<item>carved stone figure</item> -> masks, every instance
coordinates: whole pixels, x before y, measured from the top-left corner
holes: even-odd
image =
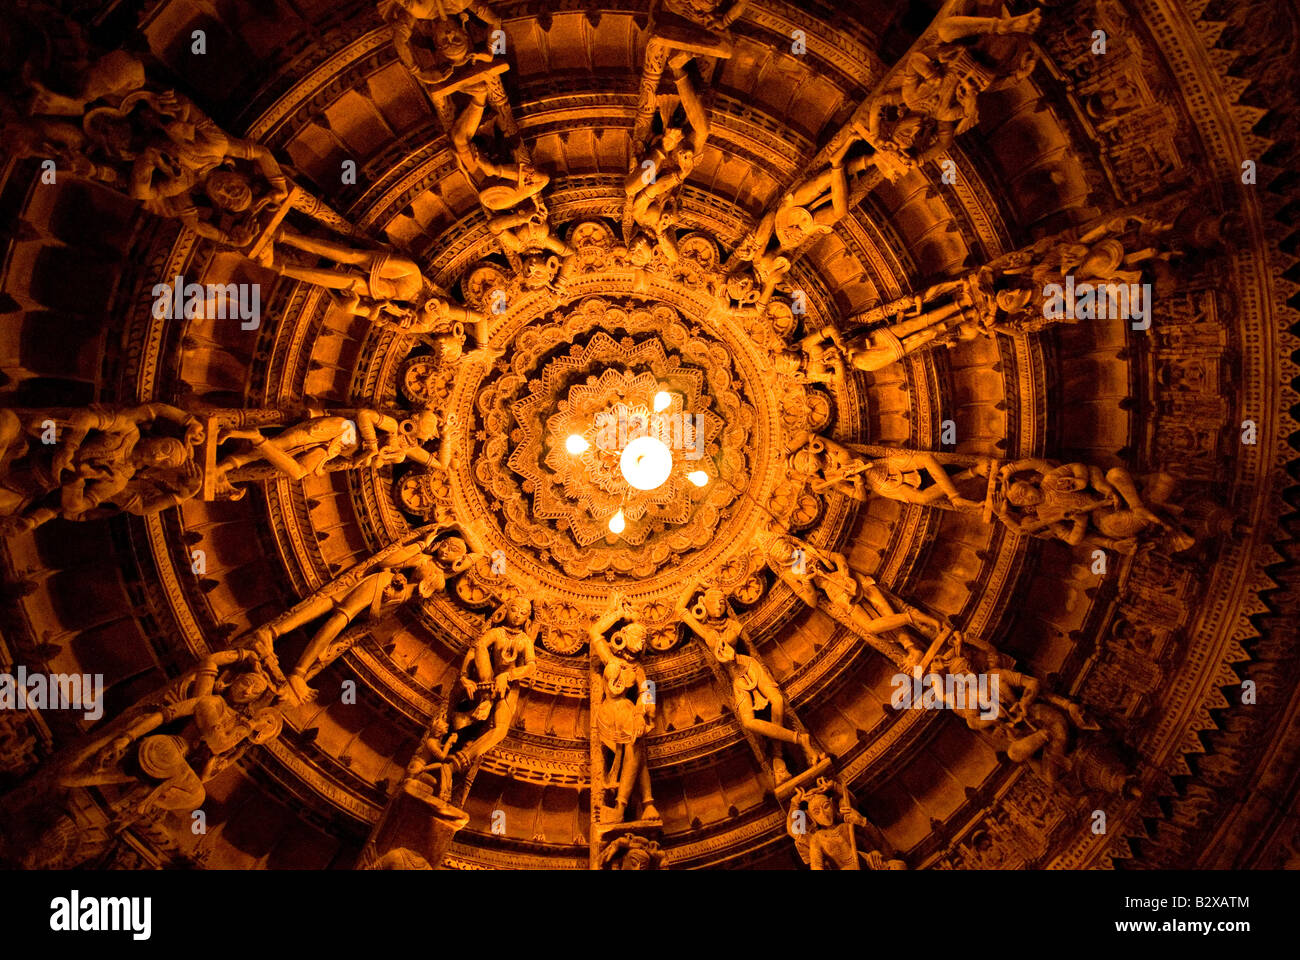
[[[359,621],[377,622],[417,594],[425,599],[446,589],[448,580],[466,569],[478,556],[470,553],[461,537],[448,536],[441,524],[413,541],[392,546],[346,573],[278,617],[254,630],[249,640],[274,664],[273,642],[287,633],[323,618],[287,680],[283,698],[297,704],[314,699],[306,680],[343,652],[356,638],[343,638],[344,631]],[[335,648],[336,642],[343,640],[344,646]]]
[[[553,233],[549,221],[549,211],[539,196],[533,196],[530,202],[532,208],[501,215],[489,220],[488,227],[504,249],[525,289],[538,289],[550,285],[560,273],[561,257],[570,257],[574,250]]]
[[[461,669],[458,692],[451,708],[450,727],[461,738],[446,762],[454,773],[463,771],[505,739],[516,712],[520,693],[520,682],[536,671],[535,646],[537,626],[532,618],[532,604],[527,598],[520,596],[509,599],[498,608],[474,646],[466,653]]]
[[[959,642],[942,650],[931,666],[946,673],[960,675],[985,674],[998,699],[996,712],[985,712],[969,703],[944,694],[945,700],[970,729],[987,732],[1014,763],[1026,763],[1051,786],[1068,781],[1081,789],[1100,789],[1129,796],[1140,796],[1133,774],[1118,761],[1097,750],[1085,749],[1081,737],[1100,728],[1075,701],[1044,690],[1038,678],[1011,668],[1007,659],[986,643],[974,648]]]
[[[934,284],[920,293],[881,305],[851,318],[851,325],[874,324],[867,330],[847,337],[831,326],[821,332],[842,354],[849,367],[866,371],[878,371],[910,355],[940,346],[951,347],[957,343],[971,340],[991,330],[1000,309],[1014,314],[1028,302],[1028,290],[1021,295],[1008,291],[992,300],[979,281],[982,275]]]
[[[130,171],[130,196],[141,201],[150,213],[178,219],[206,238],[234,247],[248,247],[271,225],[290,195],[287,181],[271,150],[255,142],[230,137],[191,103],[173,92],[157,95],[143,92],[132,96],[148,98],[153,111],[167,122],[135,158]]]
[[[841,351],[834,347],[820,331],[806,335],[797,344],[789,345],[775,332],[763,330],[760,335],[768,345],[769,356],[775,370],[805,384],[842,382],[847,374]],[[755,311],[766,317],[770,316],[775,308],[779,310],[778,301],[773,301],[764,309],[760,307]]]
[[[832,231],[833,225],[848,214],[849,177],[864,171],[868,165],[862,157],[845,163],[845,150],[833,155],[828,169],[796,186],[786,194],[776,208],[765,215],[753,231],[738,244],[733,259],[751,261],[759,290],[756,305],[760,310],[767,305],[788,274],[798,253],[805,244]]]
[[[491,320],[483,314],[439,296],[430,296],[418,311],[407,311],[394,318],[385,317],[377,321],[376,325],[409,335],[420,335],[432,345],[438,368],[451,368],[462,362],[490,362],[502,353],[485,347]],[[472,331],[478,348],[472,351],[465,350],[467,328]]]
[[[1169,246],[1169,235],[1175,225],[1139,207],[1116,212],[1041,240],[1027,248],[998,258],[978,273],[997,299],[998,327],[1032,333],[1058,323],[1071,323],[1087,317],[1132,319],[1142,312],[1149,323],[1150,296],[1169,289],[1171,281],[1169,262],[1179,251]],[[1068,311],[1061,294],[1067,287],[1079,294]],[[1136,295],[1144,298],[1141,303],[1133,302]],[[1142,286],[1150,283],[1151,295]]]
[[[203,424],[194,416],[169,404],[151,403],[137,406],[92,405],[83,409],[0,410],[0,511],[10,531],[30,530],[52,519],[90,520],[122,512],[140,515],[153,514],[193,497],[201,489],[201,473],[193,455],[193,446],[204,441]],[[163,423],[184,435],[180,438],[165,435]]]
[[[915,628],[927,639],[938,637],[943,627],[936,619],[910,605],[889,596],[871,577],[852,569],[843,554],[817,548],[791,535],[777,533],[769,539],[766,548],[767,565],[779,580],[787,584],[809,606],[822,607],[864,639],[901,665],[909,667],[920,661],[924,651],[912,638],[910,631]]]
[[[622,226],[630,248],[637,238],[631,232],[632,225],[638,227],[645,241],[657,244],[668,262],[675,263],[678,258],[675,230],[678,221],[677,194],[681,185],[689,175],[702,151],[709,134],[709,122],[700,97],[688,71],[674,60],[672,72],[686,118],[686,129],[670,125],[644,149],[633,155],[630,170],[625,180],[626,200]]]
[[[794,840],[802,860],[813,870],[861,870],[863,862],[872,870],[907,869],[903,860],[887,858],[879,848],[885,845],[879,833],[871,823],[854,809],[847,793],[837,781],[821,776],[815,787],[796,789],[787,814],[787,831]],[[875,845],[873,849],[865,850],[859,848],[858,829],[868,834]]]
[[[257,478],[261,467],[270,467],[293,480],[319,475],[343,463],[349,468],[374,467],[409,461],[429,467],[436,462],[445,469],[451,448],[443,443],[438,459],[423,446],[443,435],[438,415],[427,407],[417,410],[412,417],[402,420],[369,408],[356,411],[353,417],[322,414],[274,431],[268,427],[219,427],[213,442],[226,450],[215,466],[217,488],[229,492],[238,481]],[[244,493],[237,490],[230,497],[238,500]],[[231,450],[230,444],[243,448]]]
[[[1019,16],[970,16],[957,12],[938,18],[866,101],[852,123],[856,135],[868,142],[876,152],[875,160],[889,179],[895,179],[914,165],[922,165],[946,151],[956,136],[978,123],[978,97],[983,93],[1015,82],[1032,70],[1037,55],[1026,37],[1037,29],[1042,17],[1038,10]]]
[[[452,748],[458,740],[458,734],[450,733],[447,720],[441,717],[434,721],[428,735],[423,738],[406,770],[406,776],[424,783],[441,799],[446,800],[450,795],[452,787],[451,768],[446,763]]]
[[[1163,472],[1146,478],[1141,493],[1131,473],[1119,466],[1105,471],[1098,467],[1080,463],[1057,465],[1048,461],[1032,459],[1003,464],[997,473],[1002,499],[996,510],[998,518],[1013,531],[1043,538],[1055,538],[1073,546],[1086,540],[1128,555],[1136,551],[1140,535],[1154,527],[1169,533],[1176,550],[1191,547],[1192,537],[1152,509],[1177,510],[1168,502],[1174,491],[1175,480]]]
[[[550,177],[524,158],[512,164],[493,163],[486,155],[487,149],[475,142],[474,138],[483,123],[489,92],[487,85],[481,85],[472,91],[468,105],[458,114],[450,134],[453,149],[460,167],[477,191],[481,203],[488,211],[502,211],[509,210],[535,197],[549,184]]]
[[[120,189],[126,189],[134,137],[138,140],[151,125],[131,122],[132,104],[123,105],[127,98],[142,91],[146,82],[143,62],[123,50],[96,54],[74,28],[81,48],[77,57],[64,62],[41,62],[33,55],[21,67],[23,83],[18,105],[2,104],[0,112],[6,143],[16,155],[53,160],[59,172],[106,183]],[[26,39],[34,41],[51,26],[44,18],[55,14],[49,8],[32,10],[42,19],[5,23],[17,42],[24,26],[32,30]]]
[[[654,113],[657,93],[664,69],[667,65],[676,73],[694,58],[729,58],[735,45],[728,29],[742,14],[749,0],[739,0],[726,4],[710,0],[665,0],[654,7],[641,78],[637,113],[634,119],[631,139],[635,148],[644,143],[649,133]]]
[[[795,439],[805,441],[791,453],[790,466],[793,475],[807,477],[815,494],[831,490],[862,502],[872,495],[906,503],[933,505],[941,501],[960,509],[977,509],[981,503],[964,497],[954,481],[967,478],[967,471],[951,475],[935,456],[926,452],[902,451],[877,457],[869,457],[827,438],[811,434],[801,434]]]
[[[446,718],[441,716],[435,719],[421,740],[400,782],[363,850],[356,866],[360,869],[398,870],[430,870],[439,869],[456,833],[468,824],[470,815],[451,802],[453,787],[451,765],[446,761],[458,738],[458,734],[450,733]]]
[[[383,251],[362,249],[337,241],[309,237],[282,226],[276,235],[276,243],[296,248],[334,262],[334,268],[304,266],[285,262],[268,247],[269,260],[263,264],[286,276],[313,284],[335,292],[339,303],[348,312],[367,317],[374,323],[388,316],[400,318],[422,305],[435,290],[414,261],[404,256]]]
[[[667,868],[667,855],[657,841],[631,833],[627,833],[607,843],[601,852],[599,864],[601,869],[618,870],[659,870]]]
[[[493,54],[474,50],[469,28],[470,14],[491,28],[500,28],[501,21],[482,0],[381,0],[378,7],[380,15],[390,26],[399,59],[415,78],[428,87],[431,96],[445,96],[469,83],[481,80],[486,72],[474,66],[494,61]],[[506,68],[503,60],[499,68]]]
[[[634,618],[634,612],[621,594],[614,592],[607,612],[593,624],[588,633],[591,649],[601,665],[601,681],[594,719],[606,760],[602,782],[616,788],[613,806],[605,806],[602,798],[602,819],[611,823],[623,822],[634,790],[638,793],[639,810],[634,819],[638,821],[658,821],[659,815],[654,805],[646,756],[645,737],[653,723],[656,707],[653,689],[638,661],[646,643],[646,628]],[[621,620],[626,624],[610,638],[606,638],[607,631]]]
[[[793,728],[787,722],[785,696],[761,662],[737,649],[743,638],[743,625],[731,610],[725,593],[715,588],[703,590],[695,583],[678,600],[677,613],[682,623],[704,641],[731,681],[737,719],[745,730],[767,740],[777,742],[769,747],[768,761],[777,786],[788,781],[791,775],[779,744],[786,743],[800,747],[809,768],[814,767],[826,757],[814,744],[809,734]],[[693,605],[689,602],[698,595],[701,599]]]
[[[66,788],[135,783],[120,806],[129,821],[172,811],[191,811],[202,805],[206,795],[204,784],[236,760],[248,745],[262,744],[278,736],[283,726],[280,714],[271,704],[276,689],[254,649],[223,650],[206,657],[194,670],[122,715],[109,729],[62,764],[58,780]]]

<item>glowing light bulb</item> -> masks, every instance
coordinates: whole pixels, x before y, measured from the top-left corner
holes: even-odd
[[[693,471],[687,474],[687,479],[693,484],[698,487],[704,487],[709,481],[709,476],[706,472],[702,471]]]
[[[576,434],[572,434],[567,437],[565,443],[566,450],[573,455],[578,455],[586,451],[589,447],[589,443],[582,435]]]
[[[631,441],[625,448],[620,458],[620,469],[626,481],[633,487],[640,490],[653,490],[662,485],[668,478],[672,470],[672,455],[668,447],[660,440],[651,436],[642,436]]]
[[[672,396],[668,391],[662,391],[657,392],[654,398],[654,412],[660,412],[668,408],[672,402]]]
[[[620,534],[624,531],[626,524],[623,512],[621,508],[609,519],[608,526],[611,532],[615,534]]]

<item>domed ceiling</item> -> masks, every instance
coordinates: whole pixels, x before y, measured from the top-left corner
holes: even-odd
[[[880,2],[324,0],[19,3],[5,14],[0,468],[4,605],[0,646],[0,857],[13,866],[147,868],[909,869],[1288,866],[1300,856],[1295,574],[1296,6],[1258,2]]]

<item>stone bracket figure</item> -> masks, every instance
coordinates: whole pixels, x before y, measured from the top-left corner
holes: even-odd
[[[994,329],[1000,307],[1014,308],[1013,298],[1006,297],[994,302],[982,287],[983,273],[975,273],[961,279],[934,284],[919,293],[898,299],[863,312],[850,319],[850,328],[869,325],[869,329],[849,335],[842,334],[831,325],[821,332],[842,353],[848,367],[869,372],[879,371],[909,356],[942,346],[951,348],[957,343],[971,340]]]
[[[450,367],[460,363],[492,362],[502,354],[502,350],[485,346],[491,334],[492,321],[487,315],[441,296],[430,296],[419,309],[380,317],[376,321],[376,326],[406,335],[419,335],[434,348],[434,355],[440,367]],[[467,332],[472,333],[476,346],[474,351],[465,350]]]
[[[319,625],[284,684],[282,699],[294,704],[308,703],[315,695],[305,682],[308,675],[349,626],[364,619],[373,624],[418,594],[423,599],[446,589],[448,579],[457,575],[475,559],[461,538],[447,535],[448,526],[435,525],[412,532],[405,540],[387,548],[343,574],[290,609],[252,632],[248,642],[278,671],[278,660],[274,652],[274,642],[298,628],[319,621]]]
[[[446,717],[439,716],[422,737],[402,779],[375,827],[357,862],[357,869],[407,869],[430,870],[439,868],[457,832],[469,823],[469,814],[451,802],[452,771],[447,759],[458,738],[458,734],[450,733]]]
[[[205,441],[204,425],[195,415],[163,402],[130,406],[95,404],[85,408],[0,409],[0,514],[9,533],[31,530],[57,517],[78,521],[93,520],[120,512],[141,516],[153,514],[190,499],[200,491],[202,477],[192,449]]]
[[[308,411],[316,415],[285,425],[286,414],[252,418],[258,422],[246,423],[245,411],[215,410],[208,414],[203,459],[203,499],[242,499],[246,491],[235,484],[281,477],[299,481],[340,469],[378,468],[408,462],[444,470],[449,466],[452,447],[448,439],[451,430],[431,408],[424,405],[405,418],[368,408],[330,414]],[[436,455],[425,446],[434,440],[441,441]]]
[[[632,832],[628,832],[611,841],[605,843],[595,864],[597,869],[608,870],[658,870],[667,869],[668,858],[658,841]]]
[[[408,257],[382,250],[364,249],[343,242],[309,237],[282,225],[275,233],[274,244],[267,244],[260,262],[264,266],[290,278],[313,284],[331,292],[342,309],[375,322],[390,316],[400,318],[421,306],[428,297],[438,292],[424,275],[419,265]],[[288,246],[333,262],[333,267],[305,266],[284,261],[276,249],[276,245]]]
[[[625,201],[623,217],[623,234],[633,260],[646,259],[644,248],[657,243],[668,263],[676,263],[678,259],[675,231],[678,220],[677,197],[681,187],[699,159],[709,134],[710,126],[701,98],[685,65],[674,62],[672,73],[686,119],[686,129],[665,122],[665,130],[654,141],[642,148],[636,139],[629,172],[625,180]],[[640,231],[634,235],[634,226]]]
[[[561,274],[562,261],[572,257],[575,251],[554,233],[550,224],[548,208],[539,195],[534,195],[523,208],[491,218],[488,222],[488,227],[500,244],[522,286],[527,290],[538,290],[552,285]]]
[[[466,86],[482,83],[487,77],[505,70],[508,66],[504,60],[497,61],[492,53],[474,50],[469,28],[471,15],[493,30],[501,28],[501,21],[483,0],[381,0],[378,6],[379,14],[391,28],[394,47],[401,62],[437,103]]]
[[[652,686],[639,662],[646,645],[646,628],[635,617],[634,611],[621,594],[615,591],[606,612],[587,630],[598,679],[593,678],[593,726],[600,742],[602,757],[599,782],[604,786],[600,798],[600,822],[607,824],[623,824],[633,793],[638,793],[639,810],[633,821],[647,823],[661,822],[653,801],[645,738],[653,724],[657,706]],[[609,639],[606,633],[620,621],[626,624]],[[611,790],[615,794],[612,806],[605,803]]]
[[[864,159],[873,170],[862,169],[861,193],[854,192],[858,200],[883,179],[894,181],[945,152],[957,134],[971,127],[977,120],[977,97],[982,93],[1014,82],[1032,70],[1037,53],[1028,38],[1037,28],[1042,16],[1036,11],[1022,16],[970,15],[971,11],[989,12],[991,5],[974,0],[948,0],[907,53],[890,69],[856,109],[851,117],[810,160],[793,182],[805,184],[827,167],[843,162],[856,142],[865,143],[872,152]]]
[[[849,214],[850,178],[862,175],[869,165],[862,159],[846,160],[848,144],[831,156],[828,168],[798,183],[782,196],[775,208],[766,212],[753,230],[738,244],[728,265],[728,273],[737,274],[741,260],[751,263],[759,292],[755,304],[760,310],[765,309],[804,250],[819,238],[832,232],[834,225]]]
[[[284,720],[272,703],[277,691],[273,675],[256,650],[246,648],[221,650],[207,656],[191,670],[133,704],[101,730],[54,758],[46,783],[74,791],[66,799],[69,811],[78,807],[77,790],[94,786],[108,801],[110,812],[108,827],[115,835],[129,829],[148,831],[173,812],[184,815],[204,805],[207,783],[233,764],[252,746],[263,744],[279,736]],[[32,801],[35,806],[49,808],[51,797],[40,789]],[[32,810],[9,810],[21,819],[32,815]],[[43,836],[34,846],[39,851],[47,838]],[[64,829],[68,821],[65,817],[54,829]]]
[[[153,214],[177,219],[205,238],[236,248],[248,248],[275,227],[289,208],[290,186],[274,154],[260,143],[229,136],[189,100],[173,91],[156,92],[140,89],[124,98],[112,121],[136,132],[140,144],[123,150],[123,158],[130,156],[129,169],[122,177],[121,188]]]
[[[539,625],[534,619],[531,601],[521,595],[505,601],[493,614],[477,641],[465,654],[449,714],[449,728],[458,738],[445,762],[454,775],[467,771],[506,737],[517,711],[522,681],[536,672],[535,646]]]
[[[960,637],[936,656],[931,668],[942,673],[973,677],[977,672],[989,677],[989,686],[997,695],[996,711],[985,711],[944,694],[945,703],[973,730],[983,732],[1013,762],[1026,764],[1049,785],[1059,784],[1081,790],[1098,789],[1132,798],[1141,797],[1134,772],[1102,746],[1086,738],[1101,727],[1074,701],[1046,690],[1035,676],[1013,669],[1008,658],[987,643],[963,645]]]
[[[778,800],[808,779],[829,769],[831,760],[816,744],[788,710],[784,693],[758,658],[739,651],[745,641],[743,625],[731,610],[726,594],[718,588],[705,588],[695,582],[680,596],[676,609],[680,621],[701,639],[711,652],[715,673],[731,685],[736,717],[761,762],[770,770]],[[803,772],[792,777],[780,744],[789,744],[800,748],[807,766]],[[699,602],[690,603],[698,594]]]
[[[853,569],[842,554],[817,548],[781,530],[770,534],[765,547],[767,565],[779,582],[784,582],[809,606],[821,608],[899,666],[908,670],[920,661],[926,651],[913,637],[914,632],[927,641],[939,635],[944,628],[937,619],[888,593],[869,576]]]
[[[886,855],[889,847],[883,836],[870,821],[855,810],[848,792],[838,780],[818,776],[816,786],[794,790],[787,814],[787,832],[794,841],[803,862],[814,870],[861,870],[864,865],[871,870],[906,869],[904,861]],[[859,844],[859,830],[869,839],[870,849],[862,849]]]
[[[985,467],[993,484],[993,508],[999,520],[1014,532],[1041,538],[1055,538],[1073,547],[1087,541],[1126,555],[1137,551],[1140,536],[1155,528],[1166,534],[1174,550],[1191,548],[1195,539],[1176,524],[1178,508],[1170,502],[1177,483],[1171,475],[1159,472],[1144,478],[1141,491],[1131,472],[1118,466],[1105,470],[1094,465],[1079,463],[1057,464],[1048,460],[1032,459],[1006,463],[995,469],[992,463]]]
[[[981,502],[965,496],[959,486],[977,475],[979,466],[984,462],[981,458],[960,458],[928,452],[840,443],[818,435],[806,434],[792,439],[804,442],[791,453],[790,466],[793,475],[806,477],[813,491],[820,494],[831,489],[854,500],[865,501],[871,495],[906,503],[960,510],[979,510]],[[948,468],[953,459],[966,468],[950,473]]]
[[[693,58],[728,59],[732,54],[734,43],[728,29],[743,13],[749,0],[734,0],[730,2],[714,0],[663,0],[653,6],[636,114],[630,140],[636,146],[644,144],[650,132],[660,80],[666,66],[680,71]]]
[[[978,119],[979,95],[1017,82],[1032,70],[1038,54],[1029,38],[1042,21],[1038,10],[1020,16],[968,15],[968,11],[987,9],[989,5],[973,2],[950,2],[941,9],[930,26],[886,75],[852,118],[842,136],[864,140],[875,152],[873,158],[887,178],[894,180],[944,154],[957,136],[974,126]]]

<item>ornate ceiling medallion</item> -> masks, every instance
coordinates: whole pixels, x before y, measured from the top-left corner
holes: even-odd
[[[570,308],[559,323],[527,327],[516,336],[508,375],[487,377],[478,394],[487,436],[473,470],[475,483],[495,500],[511,540],[544,552],[566,575],[579,579],[606,572],[641,578],[651,575],[672,557],[707,545],[750,473],[753,408],[741,392],[728,348],[665,304],[589,298]],[[624,462],[656,444],[669,455],[661,476],[640,490],[624,471]],[[700,470],[720,482],[697,486],[687,475]],[[584,441],[580,453],[569,452],[571,436]],[[620,513],[624,528],[616,535],[609,525]]]

